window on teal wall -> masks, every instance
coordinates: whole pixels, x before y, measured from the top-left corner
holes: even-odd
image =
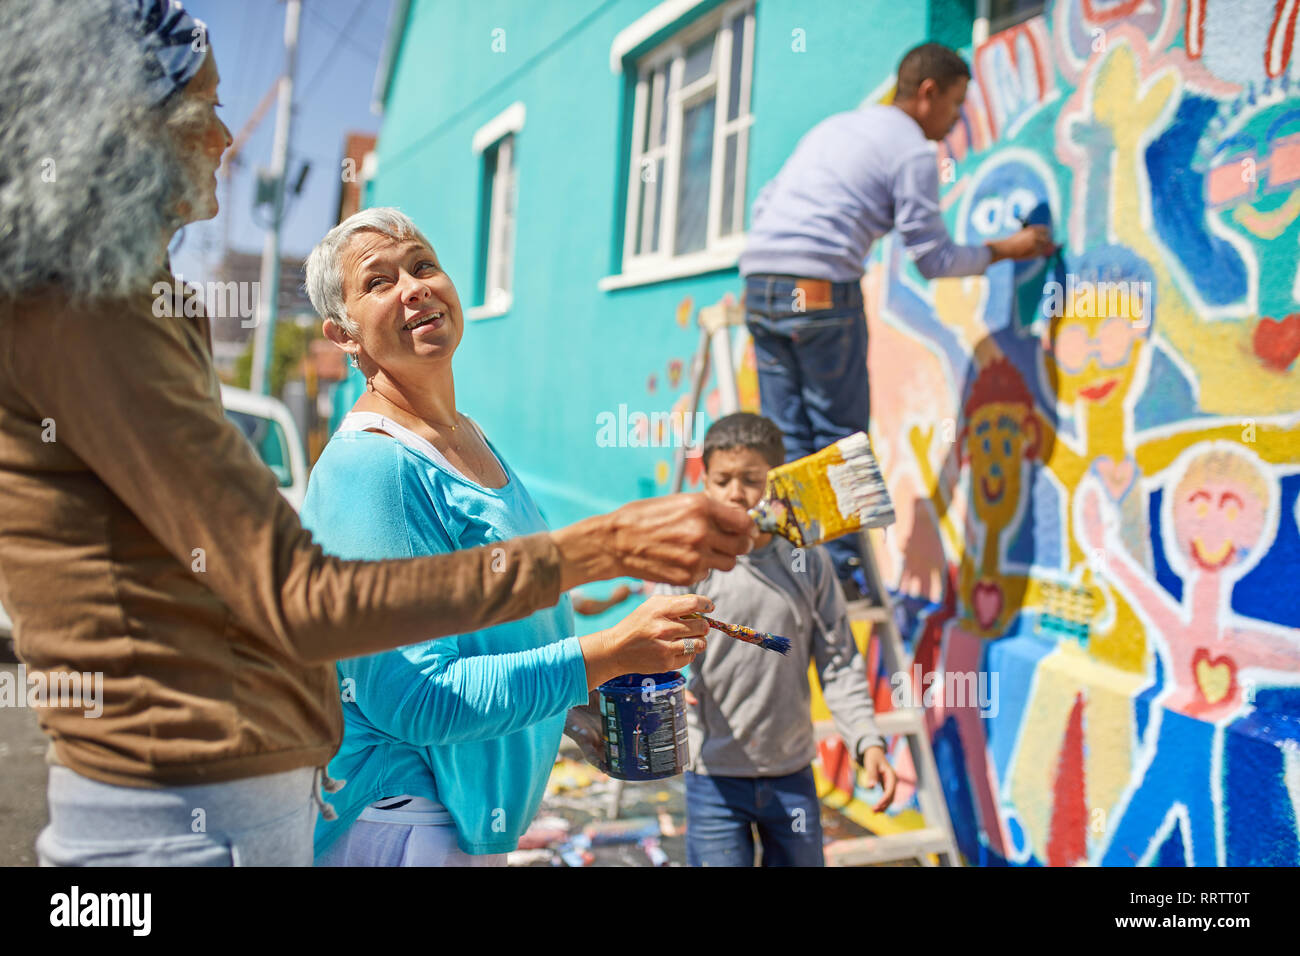
[[[483,193],[480,208],[484,220],[480,226],[481,243],[476,286],[481,296],[480,302],[470,310],[469,318],[480,318],[502,314],[508,310],[512,301],[512,288],[516,201],[515,134],[507,133],[482,150],[483,174]]]
[[[491,216],[488,233],[486,300],[485,304],[498,307],[511,297],[511,281],[513,269],[513,240],[515,228],[515,171],[513,162],[514,144],[513,134],[502,139],[491,153]]]
[[[988,5],[988,28],[990,33],[997,32],[1029,19],[1044,12],[1045,6],[1044,0],[985,0]]]
[[[684,29],[638,62],[623,262],[624,273],[652,270],[667,263],[734,253],[743,242],[745,207],[745,174],[749,136],[753,121],[750,105],[755,24],[753,2],[732,3]]]

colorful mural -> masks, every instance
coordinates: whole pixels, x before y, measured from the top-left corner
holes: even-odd
[[[928,716],[962,852],[972,864],[1300,865],[1300,604],[1292,583],[1300,569],[1300,269],[1300,65],[1290,58],[1297,22],[1288,4],[1138,4],[1059,0],[1042,16],[991,37],[971,58],[975,70],[962,123],[939,149],[943,202],[954,236],[971,243],[1009,234],[1026,222],[1049,223],[1064,247],[1051,263],[998,263],[982,277],[924,282],[892,239],[875,252],[866,277],[875,444],[900,512],[880,559],[902,593],[916,658],[927,672],[998,671],[1000,698],[995,714],[938,703]],[[1077,596],[1078,628],[1061,627],[1060,595]]]

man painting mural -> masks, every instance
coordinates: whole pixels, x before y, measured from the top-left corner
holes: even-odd
[[[799,458],[855,432],[868,430],[870,405],[867,377],[867,331],[860,283],[865,258],[876,240],[896,228],[924,278],[980,274],[999,259],[1029,259],[1047,255],[1055,248],[1046,226],[1029,226],[1008,237],[969,247],[954,243],[940,215],[937,165],[930,141],[942,140],[959,119],[971,71],[957,52],[934,42],[909,50],[899,65],[894,104],[869,106],[828,117],[805,135],[776,177],[763,188],[756,201],[740,270],[746,281],[747,324],[755,342],[762,409],[784,432],[787,461]],[[864,597],[864,582],[853,578],[861,559],[852,535],[827,545],[848,600]]]

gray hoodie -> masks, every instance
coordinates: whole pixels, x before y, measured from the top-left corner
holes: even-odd
[[[789,638],[793,644],[786,657],[710,629],[707,649],[697,656],[686,686],[698,698],[698,705],[687,708],[692,771],[716,776],[771,777],[788,775],[809,766],[816,750],[810,707],[809,661],[815,661],[823,693],[839,734],[857,760],[868,746],[884,744],[877,727],[864,662],[849,627],[843,595],[827,553],[821,548],[798,549],[778,536],[765,546],[739,558],[732,572],[713,572],[695,588],[656,586],[654,594],[699,593],[711,598],[717,608],[711,617]]]

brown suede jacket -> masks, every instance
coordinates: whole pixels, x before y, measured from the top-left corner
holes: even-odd
[[[88,716],[83,706],[42,706],[38,716],[61,764],[102,782],[141,787],[210,783],[327,764],[342,740],[341,708],[333,661],[521,618],[559,600],[560,555],[548,534],[507,541],[504,563],[483,548],[405,561],[351,562],[325,556],[276,488],[278,483],[222,409],[205,316],[184,316],[183,301],[146,290],[128,300],[76,302],[53,290],[0,304],[0,600],[15,622],[15,648],[31,674],[102,673],[102,716]]]

